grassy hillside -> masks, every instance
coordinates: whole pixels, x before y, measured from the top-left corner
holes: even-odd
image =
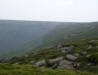
[[[22,56],[13,57],[6,61],[4,60],[0,60],[1,64],[0,62],[0,75],[14,75],[12,74],[17,75],[98,75],[98,37],[94,37],[89,39],[84,39],[76,41],[66,42],[61,43],[61,46],[63,46],[59,48],[59,44],[54,45],[53,47],[47,48],[43,48],[39,49],[36,53],[31,52]],[[69,70],[66,69],[66,67],[62,69],[55,67],[57,68],[52,68],[51,64],[50,66],[49,64],[49,60],[52,59],[54,60],[55,59],[60,57],[64,57],[65,58],[54,63],[56,63],[61,62],[65,60],[67,60],[71,62],[75,63],[77,62],[81,63],[79,69],[80,70],[75,69]],[[70,47],[70,46],[74,46],[76,48],[73,48],[71,52],[67,53],[61,52],[62,48]],[[76,57],[79,57],[75,60],[68,60],[69,59],[65,57],[69,54],[70,54],[74,56],[76,54],[80,55]],[[41,60],[44,60],[48,63],[41,65],[43,66],[37,66],[36,63],[43,61]],[[94,63],[94,65],[90,65],[88,66],[89,63]],[[89,55],[90,56],[88,61],[87,55],[88,56]],[[71,65],[71,64],[67,66],[68,67],[72,66]],[[67,64],[63,64],[63,66],[65,65]]]
[[[65,70],[56,70],[44,68],[39,68],[34,66],[28,65],[18,65],[4,64],[0,64],[0,75],[98,75],[98,74],[87,72],[80,72],[82,71],[77,72]]]
[[[61,42],[66,41],[70,41],[83,39],[91,37],[95,37],[98,36],[97,32],[98,34],[98,23],[96,22],[92,23],[66,23],[63,25],[56,26],[56,28],[52,31],[49,33],[45,35],[43,39],[45,44],[42,45],[45,46],[45,45],[48,46],[52,44],[60,43]]]
[[[43,38],[36,38],[35,40],[31,41],[26,44],[24,44],[26,45],[22,47],[21,50],[32,50],[34,51],[38,49],[39,48],[51,47],[52,46],[59,43],[72,41],[75,40],[79,40],[87,38],[95,37],[98,36],[97,32],[98,34],[98,23],[97,22],[93,22],[91,23],[60,23],[52,30],[43,36],[41,37]],[[33,44],[34,46],[34,43],[39,43],[40,45],[34,49],[32,47]]]

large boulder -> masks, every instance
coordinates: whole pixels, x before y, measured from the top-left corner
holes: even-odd
[[[66,57],[67,59],[73,61],[77,59],[77,57],[70,54],[67,54]]]

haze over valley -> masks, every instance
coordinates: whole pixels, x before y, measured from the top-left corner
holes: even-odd
[[[0,75],[98,75],[98,0],[0,0]]]

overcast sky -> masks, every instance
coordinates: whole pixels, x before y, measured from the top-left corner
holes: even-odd
[[[82,21],[98,21],[98,0],[0,0],[0,19],[4,19],[17,20],[33,20],[48,21],[79,21],[77,22]]]

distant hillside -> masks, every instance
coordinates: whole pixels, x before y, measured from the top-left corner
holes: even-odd
[[[98,24],[97,22],[87,23],[82,23],[66,22],[47,22],[41,21],[43,22],[37,21],[0,21],[0,36],[1,34],[0,41],[0,56],[10,56],[22,54],[28,52],[32,50],[34,51],[38,49],[39,48],[47,47],[51,47],[52,45],[57,44],[63,42],[65,42],[75,40],[86,39],[84,38],[94,37],[98,36]]]
[[[40,46],[36,48],[50,47],[55,44],[62,43],[63,42],[67,42],[75,40],[85,39],[86,38],[97,37],[98,35],[98,23],[97,22],[87,23],[65,23],[67,22],[63,23],[65,22],[61,23],[62,24],[58,25],[52,30],[43,36],[42,38],[36,39],[32,41],[28,42],[28,44],[27,44],[23,47],[20,49],[23,50],[21,49],[26,50],[28,49],[29,51],[29,47],[31,50],[32,48],[32,45],[34,45],[34,42],[41,42]],[[37,50],[35,49],[33,49],[33,50]]]
[[[92,22],[94,23],[65,23],[62,25],[60,25],[56,26],[56,28],[47,34],[45,35],[43,39],[45,40],[44,43],[46,43],[42,46],[46,45],[49,46],[47,45],[55,44],[59,42],[59,43],[62,42],[75,40],[86,39],[84,38],[94,37],[98,36],[98,23],[96,22]]]

